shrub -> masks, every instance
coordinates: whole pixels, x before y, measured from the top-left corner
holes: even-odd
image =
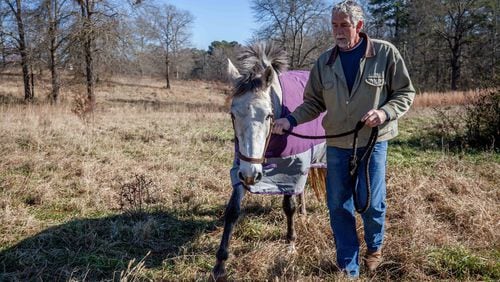
[[[500,94],[497,89],[490,89],[470,96],[467,104],[464,105],[457,109],[453,107],[435,108],[437,122],[431,134],[441,141],[441,145],[451,149],[456,148],[462,149],[467,148],[493,150],[499,149],[500,144]]]
[[[465,122],[466,126],[466,139],[469,146],[477,148],[481,148],[498,149],[500,142],[500,94],[498,89],[493,89],[481,94],[478,99],[467,105],[466,106]]]
[[[153,180],[149,179],[144,175],[140,175],[136,174],[133,180],[129,182],[121,184],[119,195],[120,210],[127,212],[132,214],[137,213],[139,214],[144,212],[147,207],[155,201],[155,197],[152,194],[155,187]]]
[[[76,96],[75,94],[73,101],[71,111],[81,119],[86,122],[88,122],[91,115],[93,111],[95,104],[94,106],[91,102],[83,92],[79,92]]]

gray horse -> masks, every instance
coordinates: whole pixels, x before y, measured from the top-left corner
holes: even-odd
[[[300,71],[287,71],[287,57],[284,51],[271,44],[258,43],[244,48],[239,55],[238,60],[241,72],[228,59],[228,74],[233,84],[233,91],[231,97],[231,115],[235,136],[235,158],[230,172],[233,191],[225,212],[224,230],[212,275],[215,280],[222,280],[226,278],[225,262],[229,255],[229,242],[235,224],[240,214],[241,202],[246,191],[253,193],[283,195],[283,208],[287,218],[287,232],[286,239],[291,251],[295,251],[296,232],[294,227],[293,216],[296,210],[295,195],[303,195],[303,190],[311,168],[325,168],[325,139],[311,141],[288,135],[271,135],[274,118],[284,117],[302,102],[303,91],[308,78],[308,72]],[[324,135],[320,118],[294,128],[294,132],[311,135]],[[315,187],[315,192],[322,191],[324,183],[324,169],[310,174],[318,177],[311,182],[320,185]]]

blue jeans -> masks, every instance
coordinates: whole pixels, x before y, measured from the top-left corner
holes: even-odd
[[[349,159],[353,150],[328,146],[327,151],[327,204],[330,216],[330,222],[335,241],[338,266],[350,276],[355,277],[359,276],[359,244],[356,229],[355,214],[352,189],[352,185],[357,185],[359,207],[365,206],[367,188],[364,169],[366,161],[362,162],[358,168],[358,180],[353,184],[350,179],[349,170]],[[368,251],[376,251],[382,247],[384,236],[384,226],[386,210],[386,187],[385,178],[387,154],[387,141],[376,143],[369,165],[370,188],[371,190],[370,205],[362,217],[365,234],[364,238]],[[366,148],[358,148],[358,156],[360,159]]]

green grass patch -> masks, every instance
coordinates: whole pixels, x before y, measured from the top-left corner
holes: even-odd
[[[235,230],[235,236],[245,241],[273,240],[279,240],[283,236],[284,238],[284,228],[273,224],[266,223],[264,219],[260,217],[245,217],[236,225]]]
[[[391,165],[406,168],[411,167],[425,170],[432,169],[433,165],[441,158],[450,156],[472,164],[480,165],[493,162],[499,164],[500,162],[500,152],[493,150],[483,150],[467,147],[461,148],[449,143],[451,141],[439,135],[436,131],[437,122],[435,117],[429,116],[419,116],[406,119],[401,119],[399,127],[399,135],[394,139],[389,141],[388,161]]]
[[[445,247],[447,248],[438,249],[431,251],[429,255],[429,262],[432,273],[436,274],[442,278],[448,279],[452,278],[461,279],[472,279],[498,281],[500,278],[500,264],[498,254],[494,255],[497,258],[492,261],[475,254],[463,247]]]
[[[96,269],[98,269],[104,272],[108,271],[112,271],[116,269],[122,269],[126,266],[127,262],[121,259],[110,257],[105,254],[96,254],[92,253],[79,256],[74,263],[76,265],[87,265],[91,266]]]
[[[54,221],[58,222],[78,216],[81,212],[79,208],[77,208],[74,204],[63,202],[58,202],[48,206],[42,206],[31,209],[30,213],[33,214],[36,219],[43,221]]]
[[[19,174],[24,176],[28,176],[32,174],[34,171],[34,165],[32,161],[28,161],[14,168],[12,171],[13,174]]]

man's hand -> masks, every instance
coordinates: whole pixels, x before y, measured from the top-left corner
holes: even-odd
[[[281,118],[274,121],[274,125],[273,128],[272,133],[281,135],[285,133],[284,132],[283,130],[289,130],[290,126],[291,126],[290,123],[287,118]]]
[[[361,121],[366,123],[364,124],[370,127],[375,127],[382,124],[386,121],[387,117],[385,111],[381,110],[372,109],[363,116],[361,120]]]

